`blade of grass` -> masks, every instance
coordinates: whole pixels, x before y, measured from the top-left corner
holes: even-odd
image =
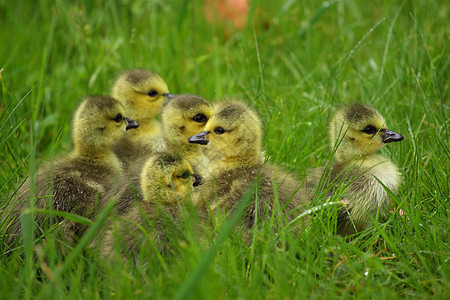
[[[206,274],[209,266],[212,262],[216,253],[219,249],[221,245],[227,238],[235,226],[239,222],[259,185],[259,181],[255,181],[250,187],[241,200],[238,207],[230,219],[225,224],[215,241],[208,251],[203,255],[196,268],[188,274],[187,278],[173,299],[188,299],[192,297],[194,291],[201,280]]]

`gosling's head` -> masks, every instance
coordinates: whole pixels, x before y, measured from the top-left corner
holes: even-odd
[[[128,129],[138,128],[139,124],[135,121],[125,117],[125,109],[116,99],[105,96],[90,96],[83,99],[74,116],[73,123],[73,139],[75,150],[82,151],[87,151],[92,153],[97,152],[107,152]]]
[[[163,104],[166,99],[170,99],[173,95],[169,93],[167,85],[163,79],[157,74],[147,70],[137,69],[127,71],[120,75],[115,82],[112,89],[112,93],[113,97],[119,100],[124,106],[129,116],[134,119],[140,122],[144,122],[153,118],[159,113]]]
[[[203,130],[208,120],[210,119],[214,112],[213,106],[207,101],[199,96],[191,95],[177,95],[170,100],[164,107],[162,113],[162,123],[164,135],[167,141],[169,148],[176,148],[170,151],[175,151],[181,147],[190,145],[188,139],[195,134]]]
[[[405,138],[402,135],[392,131],[387,128],[385,120],[381,114],[372,106],[365,104],[353,103],[349,105],[341,107],[336,113],[330,124],[329,133],[332,150],[334,149],[337,142],[338,146],[334,157],[339,161],[344,162],[349,162],[358,158],[362,155],[367,156],[383,147],[386,143],[401,141]]]
[[[231,167],[253,166],[262,162],[261,148],[262,132],[262,122],[255,111],[245,104],[241,103],[222,103],[216,108],[216,112],[207,123],[203,131],[191,137],[188,142],[206,145],[209,149],[207,153],[210,160],[226,164]]]
[[[153,201],[162,203],[175,204],[177,203],[177,197],[179,201],[182,201],[188,199],[193,186],[198,186],[200,178],[195,174],[194,174],[191,166],[187,161],[179,157],[166,152],[162,153],[156,153],[147,160],[143,168],[141,175],[141,189],[143,193],[144,201],[150,202]]]

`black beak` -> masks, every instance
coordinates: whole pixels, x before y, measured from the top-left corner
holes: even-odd
[[[203,131],[189,138],[188,141],[190,143],[205,145],[207,145],[209,142],[210,141],[206,139],[207,134],[209,134],[205,131]]]
[[[193,174],[193,176],[195,179],[194,184],[193,182],[193,187],[196,187],[200,185],[201,183],[202,185],[202,178],[201,176],[197,174]]]
[[[383,143],[387,143],[394,142],[402,141],[404,138],[402,135],[388,129],[386,129],[386,130],[384,133],[384,137],[382,141]]]
[[[167,100],[173,99],[172,98],[176,96],[170,93],[166,93],[162,95],[164,96],[168,99]]]
[[[137,121],[127,118],[125,118],[127,122],[126,130],[138,128],[139,127],[139,123]]]

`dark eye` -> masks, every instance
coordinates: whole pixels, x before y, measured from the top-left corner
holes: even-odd
[[[187,171],[183,172],[179,177],[185,179],[189,178],[190,177],[190,173]]]
[[[373,134],[377,132],[377,130],[374,126],[370,125],[369,125],[365,127],[362,131],[367,134]]]
[[[152,90],[147,93],[150,97],[154,97],[158,95],[158,92],[156,90]]]
[[[220,135],[225,133],[227,131],[221,127],[218,127],[214,129],[214,131],[215,133]]]
[[[122,121],[123,117],[120,113],[116,115],[113,119],[115,122],[120,123]]]
[[[202,123],[206,121],[207,119],[205,115],[203,114],[197,114],[197,115],[193,117],[193,119],[195,122]]]

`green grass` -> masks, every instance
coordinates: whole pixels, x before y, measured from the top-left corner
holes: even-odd
[[[319,210],[308,229],[294,237],[286,228],[273,237],[269,225],[255,232],[251,244],[247,245],[232,228],[233,220],[221,220],[217,228],[200,239],[187,231],[188,243],[174,243],[175,255],[158,256],[150,251],[141,253],[141,264],[137,267],[132,263],[122,264],[121,258],[109,265],[85,251],[90,235],[64,258],[57,254],[58,234],[49,231],[45,244],[34,247],[31,238],[9,255],[0,255],[0,298],[127,298],[131,297],[213,299],[222,298],[386,298],[446,298],[450,297],[449,270],[449,122],[448,82],[450,65],[448,55],[448,1],[411,0],[407,1],[252,1],[248,24],[241,32],[234,32],[206,23],[200,1],[96,1],[16,1],[0,0],[0,60],[2,92],[0,106],[0,208],[9,201],[28,174],[33,174],[41,162],[70,150],[70,123],[72,112],[85,94],[108,94],[113,80],[118,71],[135,67],[152,69],[163,76],[173,93],[190,92],[215,102],[225,98],[237,98],[252,104],[262,115],[265,126],[264,148],[270,160],[297,174],[304,174],[308,168],[324,164],[331,155],[326,142],[328,121],[333,107],[350,99],[371,103],[385,116],[389,127],[405,136],[405,141],[388,146],[383,152],[398,164],[404,175],[404,182],[394,202],[409,218],[394,214],[388,219],[349,242],[333,234],[334,206]],[[90,228],[98,228],[104,220],[98,218]]]

